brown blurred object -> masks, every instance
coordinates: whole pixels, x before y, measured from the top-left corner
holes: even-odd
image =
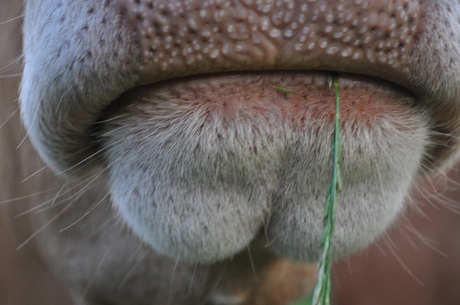
[[[460,205],[460,187],[456,181],[460,181],[460,173],[457,168],[447,178],[440,177],[436,184],[437,191],[428,183],[420,185],[421,193],[414,195],[411,205],[389,232],[369,248],[345,261],[336,264],[333,279],[335,286],[335,305],[455,305],[460,304]]]

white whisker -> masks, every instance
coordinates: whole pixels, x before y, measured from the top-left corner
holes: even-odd
[[[118,295],[119,294],[134,270],[141,262],[142,264],[142,260],[138,260],[140,261],[135,261],[128,270],[125,275],[121,280],[119,284],[115,293],[115,295]],[[140,250],[142,246],[142,243],[139,243],[138,246],[127,260],[127,261],[131,262],[133,257],[134,258]],[[150,250],[145,250],[145,252],[149,251]]]
[[[112,251],[113,251],[113,247],[116,245],[112,245],[112,247],[108,247],[101,258],[94,271],[92,275],[88,281],[87,280],[86,286],[82,293],[81,292],[80,302],[83,302],[85,298],[86,295],[91,287],[94,280],[95,280],[96,276],[100,270],[108,254]]]
[[[16,249],[19,250],[23,248],[26,245],[34,238],[45,229],[53,222],[66,212],[72,205],[74,202],[72,201],[59,212],[51,218],[42,226],[37,230],[29,237],[19,245]]]
[[[18,108],[12,112],[5,120],[4,122],[0,124],[0,128],[1,128],[6,124],[16,115],[19,110],[19,108]]]
[[[397,252],[396,250],[396,246],[395,245],[391,239],[386,233],[384,236],[384,240],[389,249],[393,256],[398,262],[402,268],[406,271],[409,276],[417,282],[420,286],[424,286],[423,282],[411,271],[407,265],[401,258]]]
[[[22,15],[17,16],[5,21],[1,22],[0,21],[0,26],[4,25],[16,20],[21,19],[24,17],[24,14],[20,14]]]
[[[103,196],[104,197],[100,200],[84,213],[82,216],[72,223],[59,231],[60,234],[73,226],[79,222],[83,219],[98,207],[110,194],[110,192],[108,192]]]

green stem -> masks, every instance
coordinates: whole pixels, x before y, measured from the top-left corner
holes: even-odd
[[[324,225],[321,238],[321,248],[322,252],[320,257],[318,269],[318,277],[312,294],[307,302],[302,301],[302,304],[311,305],[330,305],[331,281],[330,274],[332,259],[332,245],[335,226],[335,214],[337,202],[337,198],[342,186],[340,175],[341,135],[340,126],[340,97],[338,73],[328,73],[327,78],[329,87],[333,86],[335,94],[335,110],[334,131],[331,143],[331,153],[333,164],[331,179],[327,189],[325,210],[324,213]]]
[[[326,199],[326,203],[324,215],[324,226],[321,238],[321,245],[322,251],[319,262],[317,282],[313,291],[312,305],[330,305],[330,299],[331,285],[330,274],[332,255],[332,244],[335,226],[335,213],[336,209],[338,192],[340,192],[341,187],[340,170],[341,139],[340,124],[340,106],[338,73],[328,73],[328,81],[330,88],[333,84],[335,95],[335,110],[334,131],[331,146],[331,152],[333,163],[332,176],[327,190]]]

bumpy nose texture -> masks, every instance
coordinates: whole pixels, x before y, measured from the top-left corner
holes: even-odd
[[[349,72],[361,70],[360,66],[365,65],[367,73],[379,75],[380,71],[397,70],[399,74],[406,66],[418,28],[420,16],[419,1],[407,0],[336,0],[332,1],[316,0],[305,1],[283,0],[241,0],[237,1],[205,0],[131,0],[128,9],[131,20],[137,24],[145,67],[144,72],[146,76],[141,81],[150,82],[162,78],[175,77],[186,74],[227,71],[232,70],[305,69],[336,69],[341,66]],[[370,62],[373,70],[369,71]]]

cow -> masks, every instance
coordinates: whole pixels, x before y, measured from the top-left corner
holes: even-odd
[[[24,4],[22,56],[17,35],[4,35],[7,61],[1,71],[17,70],[16,61],[23,60],[18,109],[12,88],[18,88],[18,77],[2,78],[1,144],[2,212],[19,249],[38,259],[70,292],[75,304],[252,304],[288,304],[311,289],[315,271],[314,263],[319,257],[325,194],[331,170],[330,147],[334,116],[334,94],[327,77],[332,72],[338,75],[340,89],[342,144],[341,175],[343,184],[337,209],[333,251],[334,259],[345,257],[369,245],[389,227],[404,209],[404,203],[414,184],[451,166],[458,156],[459,134],[459,4],[449,0],[302,1],[288,0],[195,1],[133,0],[27,0]],[[1,0],[6,19],[20,15],[21,4],[11,0]],[[6,33],[19,33],[16,19],[1,25]]]

